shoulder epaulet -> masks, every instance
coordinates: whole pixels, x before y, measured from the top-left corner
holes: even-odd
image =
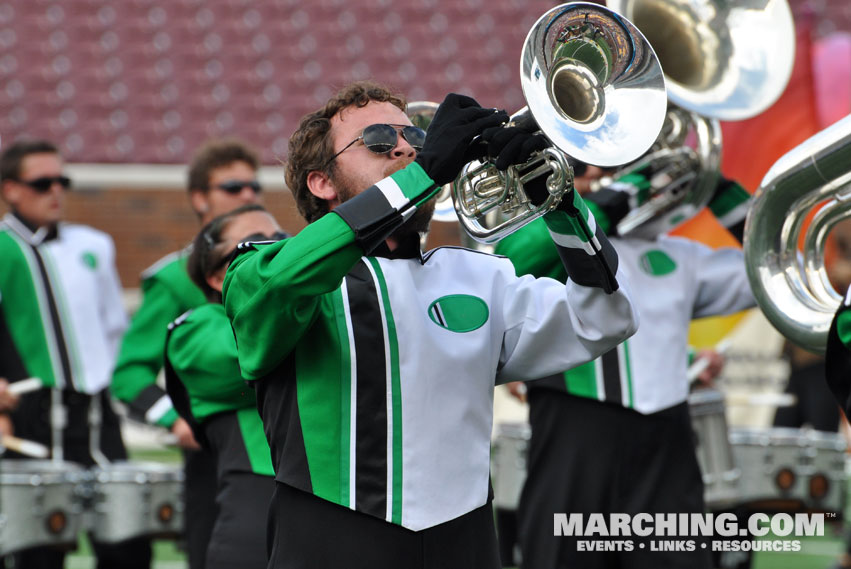
[[[175,251],[166,255],[147,268],[142,271],[141,276],[141,280],[146,280],[154,275],[162,269],[183,256],[187,256],[191,251],[191,245],[181,250]]]
[[[168,330],[170,331],[184,323],[192,313],[195,309],[190,309],[181,315],[168,325]]]

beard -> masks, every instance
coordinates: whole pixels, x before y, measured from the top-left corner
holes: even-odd
[[[413,235],[420,235],[428,231],[437,200],[433,198],[418,208],[414,215],[393,232],[390,237],[399,243]],[[337,196],[341,203],[345,202],[353,198],[366,188],[364,183],[342,173],[336,167],[330,177],[337,191]],[[413,161],[412,159],[403,159],[390,163],[382,174],[387,177],[405,167]]]

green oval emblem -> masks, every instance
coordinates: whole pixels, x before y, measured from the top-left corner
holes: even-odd
[[[93,270],[97,268],[97,258],[94,253],[86,251],[82,255],[82,260],[84,264],[88,267]]]
[[[677,265],[675,261],[668,255],[664,252],[660,250],[650,250],[641,256],[640,261],[641,268],[647,273],[653,276],[663,276],[671,273],[676,269]]]
[[[483,326],[488,319],[489,315],[488,307],[484,300],[474,296],[459,294],[444,296],[432,302],[428,309],[429,318],[436,324],[441,327],[454,332],[463,333],[473,331]]]

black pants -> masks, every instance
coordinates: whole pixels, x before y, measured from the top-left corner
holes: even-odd
[[[269,507],[275,487],[274,477],[242,472],[224,474],[217,498],[218,512],[206,556],[206,569],[264,569],[268,564],[266,539]]]
[[[67,391],[63,395],[63,401],[67,411],[67,426],[63,434],[64,459],[88,467],[96,464],[90,453],[88,417],[90,404],[101,405],[102,423],[100,433],[100,451],[111,461],[127,459],[127,454],[121,436],[119,419],[112,408],[106,390],[93,396]],[[31,440],[50,446],[51,436],[49,417],[51,395],[49,390],[43,390],[21,397],[21,403],[12,416],[16,435]],[[146,569],[150,567],[152,555],[150,540],[146,538],[137,538],[114,544],[92,543],[97,562],[97,569]],[[15,568],[36,569],[62,569],[67,550],[39,547],[11,555]],[[10,452],[8,458],[22,458]]]
[[[270,509],[269,542],[271,548],[268,569],[496,569],[500,567],[491,504],[487,504],[456,519],[425,530],[415,532],[368,515],[353,511],[277,482]]]
[[[189,569],[206,569],[206,556],[218,510],[216,503],[216,459],[213,451],[202,449],[200,450],[184,450],[184,471],[185,475],[184,492],[184,531]]]
[[[96,569],[146,569],[150,567],[152,555],[150,542],[149,538],[138,538],[114,544],[91,542],[97,560]],[[47,547],[41,547],[20,552],[12,556],[14,569],[63,569],[66,551]]]
[[[601,539],[554,536],[554,513],[582,513],[587,520],[590,514],[627,513],[704,513],[702,477],[695,454],[688,409],[686,403],[652,415],[643,415],[621,407],[545,389],[531,389],[529,396],[532,433],[529,450],[528,475],[518,508],[518,525],[523,569],[702,569],[711,567],[709,549],[686,552],[664,552],[639,549],[637,539],[633,552],[598,552],[578,551],[578,539]]]

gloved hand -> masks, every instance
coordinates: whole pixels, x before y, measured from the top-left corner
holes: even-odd
[[[444,185],[454,180],[465,164],[476,158],[477,150],[471,147],[471,141],[485,129],[489,127],[495,127],[508,121],[507,112],[482,107],[473,99],[467,96],[450,93],[439,107],[429,127],[423,148],[416,157],[416,161],[437,185]]]
[[[487,155],[494,160],[494,164],[497,169],[504,171],[511,165],[516,165],[525,163],[535,151],[540,151],[552,145],[543,134],[536,132],[530,132],[520,127],[491,127],[483,131],[479,142],[487,144]]]

